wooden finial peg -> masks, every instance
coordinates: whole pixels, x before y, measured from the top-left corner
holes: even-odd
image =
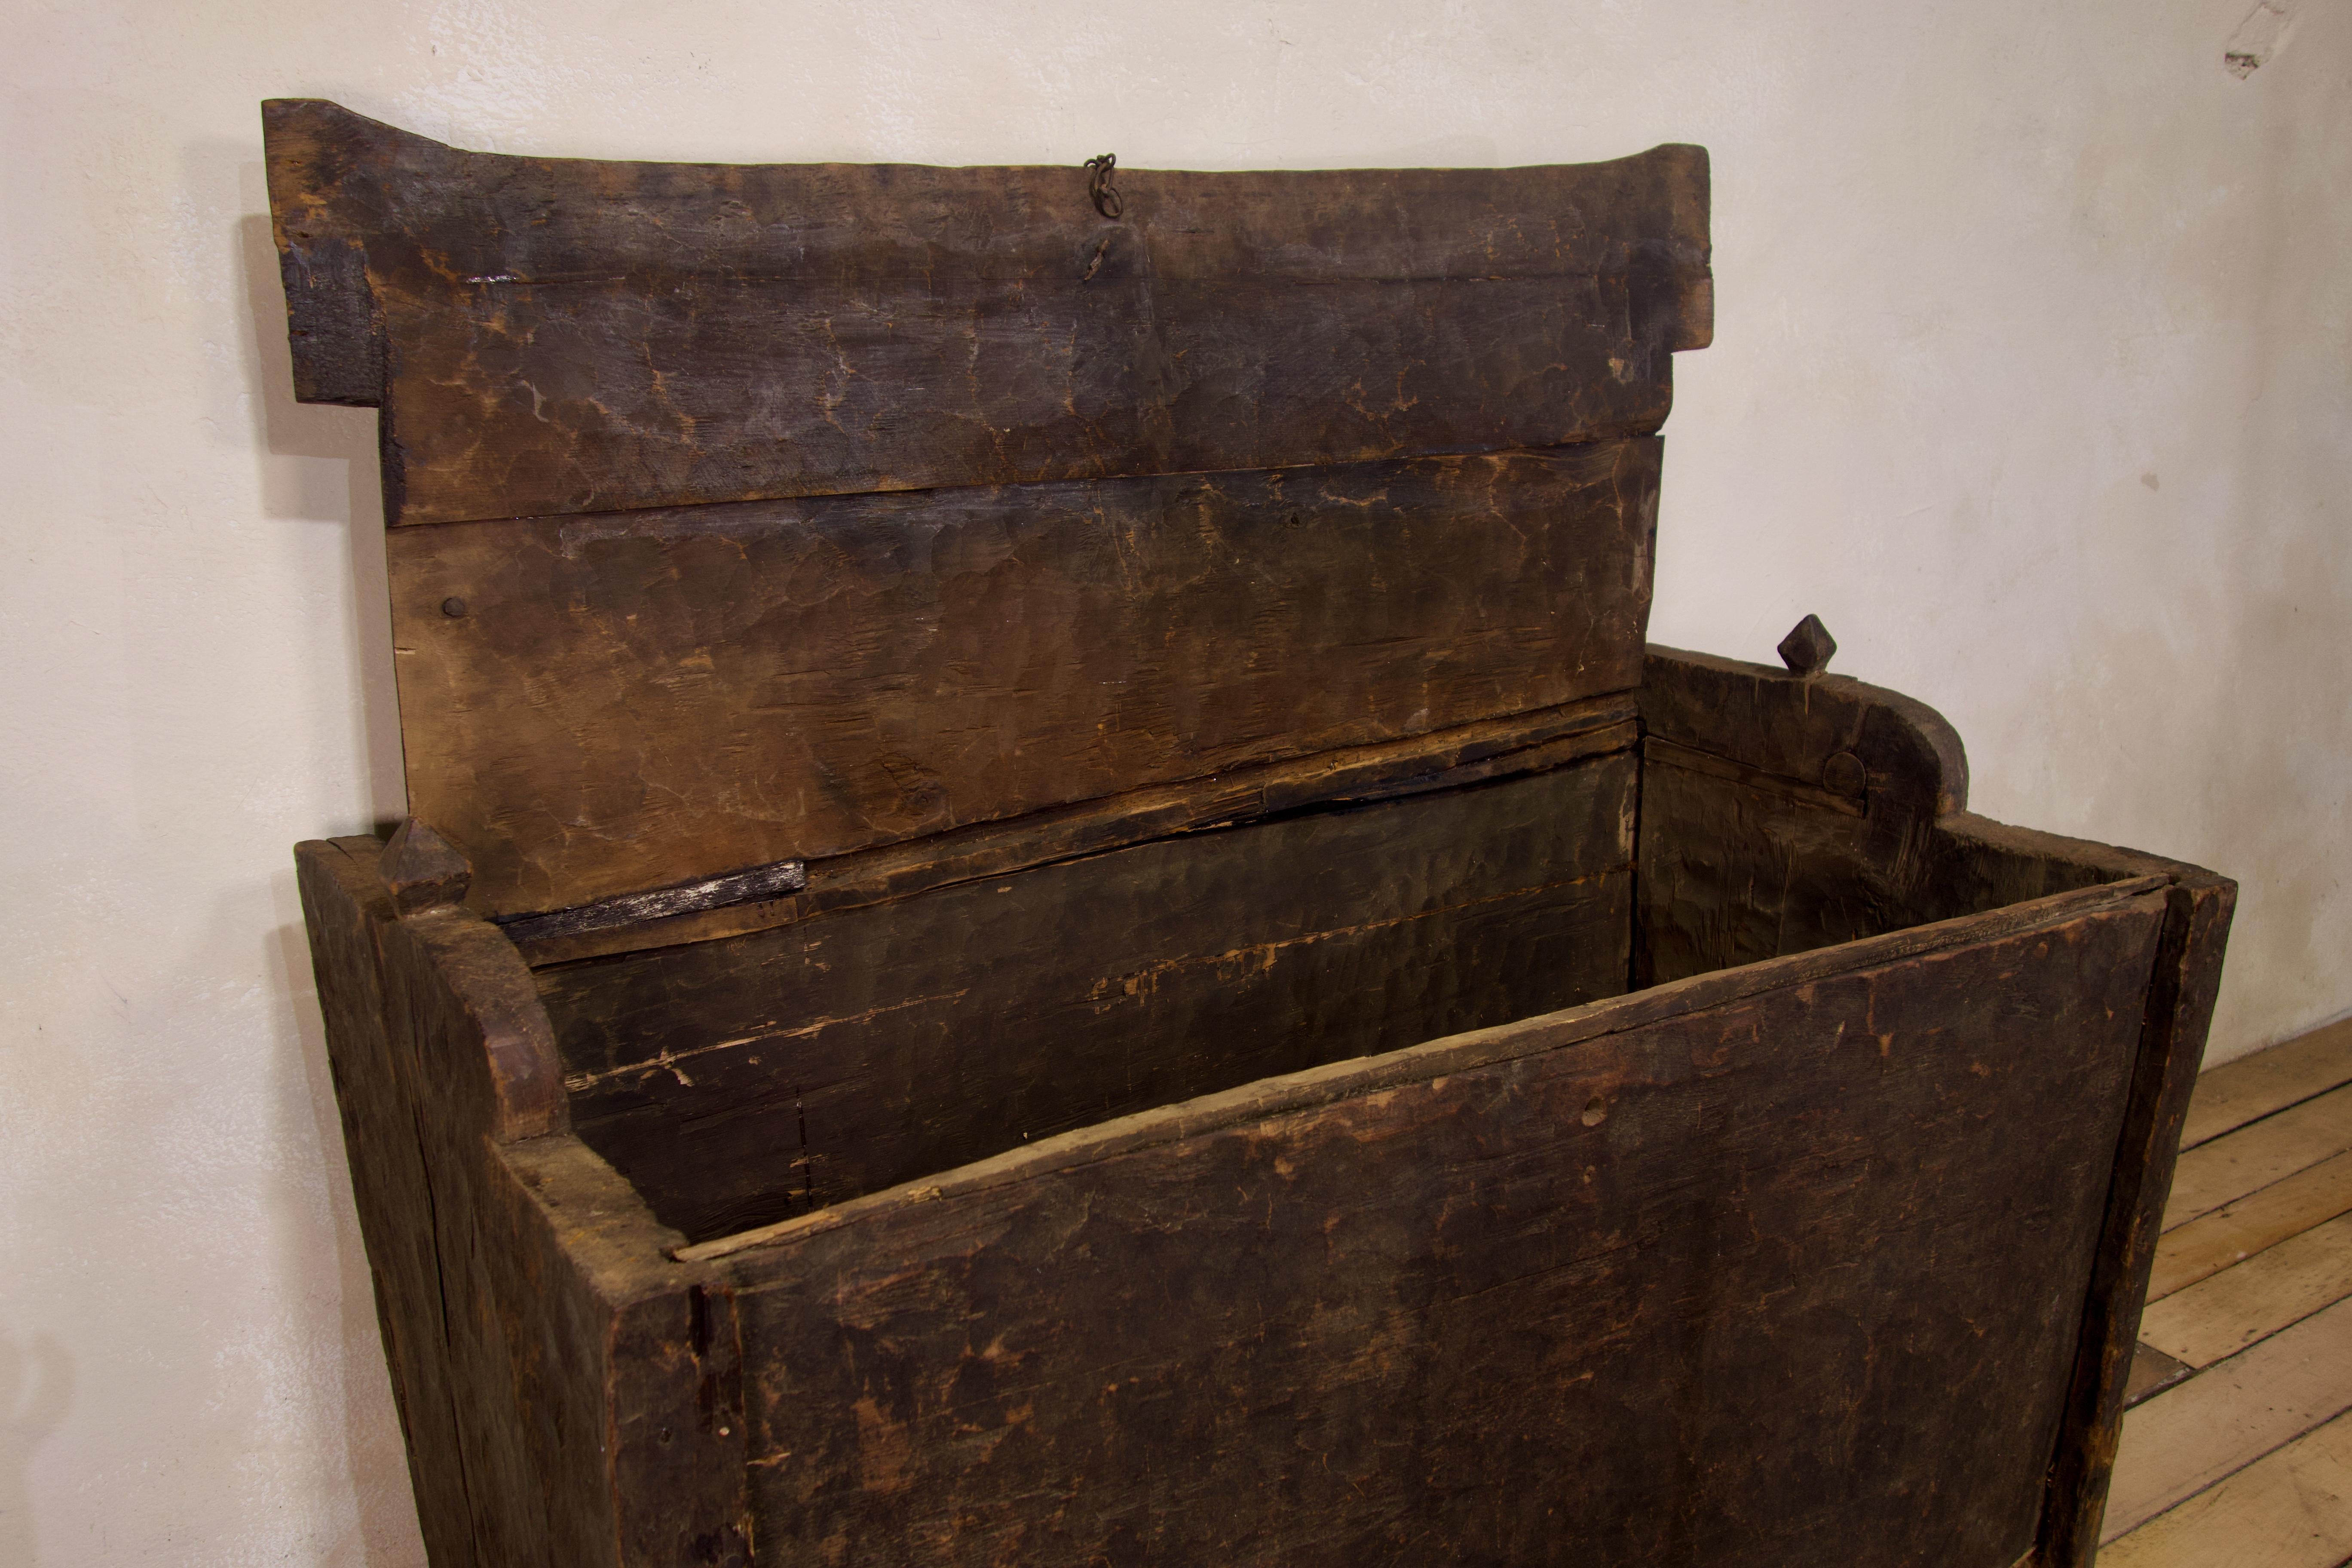
[[[1817,616],[1809,614],[1779,643],[1777,650],[1789,669],[1798,676],[1810,678],[1822,673],[1838,647]]]
[[[465,857],[431,827],[415,817],[406,818],[386,845],[379,860],[379,873],[394,899],[397,913],[404,918],[425,910],[461,903],[470,884],[471,868]]]

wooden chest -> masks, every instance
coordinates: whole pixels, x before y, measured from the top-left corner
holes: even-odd
[[[268,104],[268,171],[301,396],[378,407],[410,821],[394,837],[306,843],[296,850],[349,1153],[425,1535],[436,1564],[2045,1564],[2091,1561],[2137,1320],[2221,959],[2233,886],[2197,868],[1970,816],[1959,741],[1923,705],[1822,671],[1827,638],[1801,626],[1781,671],[1643,645],[1670,355],[1710,336],[1706,157],[1690,146],[1575,168],[1256,174],[571,162],[460,153],[314,100]]]

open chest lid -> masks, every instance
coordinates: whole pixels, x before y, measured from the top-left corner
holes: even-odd
[[[269,185],[301,400],[379,406],[401,719],[412,809],[471,858],[473,908],[503,920],[610,905],[643,913],[776,891],[793,867],[1125,798],[1198,826],[1245,787],[1302,804],[1370,756],[1453,759],[1559,737],[1639,684],[1670,355],[1711,335],[1706,153],[1677,145],[1601,164],[1504,169],[1200,173],[1098,168],[658,164],[501,156],[458,151],[313,100],[265,104]],[[667,905],[612,903],[693,884]]]

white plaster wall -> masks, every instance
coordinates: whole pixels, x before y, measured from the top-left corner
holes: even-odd
[[[421,1563],[329,1093],[287,848],[396,815],[400,800],[368,413],[293,406],[267,232],[256,100],[316,94],[441,139],[497,151],[698,159],[1073,163],[1109,148],[1131,167],[1526,163],[1603,158],[1679,139],[1714,150],[1718,343],[1681,362],[1662,530],[1658,638],[1757,658],[1807,609],[1840,636],[1839,668],[1938,704],[1971,742],[1981,810],[2201,861],[2244,883],[2214,1056],[2240,1053],[2352,1008],[2348,492],[2352,490],[2352,15],[2331,0],[2296,0],[2288,46],[2244,81],[2221,58],[2252,0],[1390,4],[1372,0],[669,5],[488,0],[6,5],[0,451],[0,1564]]]

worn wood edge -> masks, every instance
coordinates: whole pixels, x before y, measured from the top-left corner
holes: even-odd
[[[2154,963],[2131,1095],[2115,1156],[2105,1225],[2087,1291],[2075,1364],[2047,1484],[2038,1543],[2048,1568],[2090,1568],[2096,1556],[2109,1483],[2121,1435],[2125,1395],[2183,1125],[2210,1023],[2236,892],[2235,882],[2185,867],[2165,894],[2167,911]]]
[[[806,866],[799,859],[786,859],[766,865],[701,879],[650,891],[622,895],[547,913],[494,917],[494,921],[515,943],[540,942],[692,914],[799,891],[807,886]]]
[[[1935,819],[1966,811],[1969,779],[1965,747],[1954,727],[1931,706],[1898,692],[1838,675],[1801,676],[1781,668],[1653,643],[1645,646],[1644,695],[1665,684],[1654,677],[1684,673],[1746,685],[1760,700],[1786,703],[1791,710],[1810,715],[1825,709],[1839,712],[1840,749],[1883,752],[1881,762],[1899,767],[1905,790],[1917,794]],[[1743,743],[1741,715],[1721,708],[1693,710],[1688,704],[1669,705],[1654,697],[1643,704],[1644,731],[1688,749],[1787,777]],[[1796,781],[1818,786],[1817,777]]]
[[[684,1237],[662,1225],[627,1180],[575,1135],[562,1131],[489,1149],[509,1185],[507,1203],[548,1238],[553,1260],[542,1310],[558,1286],[588,1314],[599,1355],[598,1401],[604,1425],[595,1441],[612,1508],[613,1561],[623,1565],[681,1561],[680,1550],[693,1546],[693,1561],[748,1568],[752,1528],[745,1470],[750,1430],[742,1416],[741,1345],[731,1295],[709,1269],[678,1264],[668,1254]]]
[[[915,164],[733,164],[559,158],[471,152],[363,116],[327,99],[267,99],[260,106],[273,235],[286,289],[297,400],[355,405],[380,405],[387,382],[377,287],[388,267],[374,247],[454,287],[546,286],[631,270],[682,272],[675,242],[657,256],[635,253],[617,236],[590,247],[594,255],[564,252],[540,278],[518,276],[498,249],[499,237],[458,220],[481,190],[524,171],[563,170],[650,195],[664,181],[699,174],[719,193],[730,178],[781,168],[957,176],[965,171]],[[1662,198],[1665,231],[1631,234],[1613,243],[1615,264],[1536,268],[1495,260],[1510,276],[1613,276],[1672,289],[1670,350],[1704,348],[1713,339],[1709,164],[1705,147],[1667,142],[1616,160],[1467,172],[1486,178],[1575,173],[1591,180],[1646,177]],[[1445,174],[1453,171],[1395,170],[1168,171],[1135,167],[1119,174],[1148,186],[1152,175],[1229,175],[1296,184],[1311,195],[1316,177],[1362,174]],[[1001,165],[975,171],[1067,184],[1074,210],[1083,206],[1083,171],[1063,165]],[[709,260],[698,270],[729,277],[799,275],[730,251]],[[1293,247],[1248,246],[1254,277],[1284,278]],[[454,230],[474,243],[467,256],[428,254],[424,237]],[[1102,226],[1107,232],[1133,234],[1150,222],[1141,221]],[[1073,212],[1074,225],[1092,226],[1094,215]]]
[[[2043,858],[2084,868],[2112,879],[2162,876],[2197,886],[2235,884],[2201,867],[2143,851],[2006,824],[1963,810],[1938,819],[1937,831],[1958,844],[1977,846],[2021,858]]]
[[[314,858],[363,909],[383,902],[379,913],[425,948],[441,982],[449,988],[478,1032],[483,1069],[491,1101],[485,1109],[486,1129],[494,1142],[508,1142],[568,1129],[569,1107],[553,1027],[520,954],[495,926],[453,904],[401,913],[379,869],[385,847],[369,836],[299,843],[297,858]]]
[[[1692,977],[1619,997],[1265,1079],[1068,1132],[947,1173],[927,1176],[823,1210],[677,1250],[680,1261],[709,1261],[804,1238],[909,1205],[989,1190],[1243,1123],[1308,1110],[1335,1101],[1581,1045],[1675,1016],[1978,942],[1999,940],[2164,896],[2169,884],[2158,877],[2081,889],[1816,951]]]
[[[1643,741],[1643,763],[1671,766],[1783,795],[1801,805],[1854,816],[1866,816],[1864,800],[1687,746],[1655,734]]]
[[[559,1130],[505,1143],[473,1056],[513,991],[484,1006],[479,930],[434,911],[404,911],[375,866],[374,839],[362,837],[298,846],[307,922],[330,910],[352,943],[337,973],[349,980],[363,970],[377,990],[369,1016],[398,1036],[393,1053],[356,1083],[338,1054],[336,1092],[347,1117],[354,1100],[383,1103],[392,1115],[373,1135],[416,1143],[425,1184],[400,1226],[383,1227],[383,1194],[360,1196],[379,1300],[394,1275],[440,1297],[420,1303],[434,1324],[383,1319],[419,1494],[436,1562],[614,1564],[677,1560],[674,1524],[686,1517],[694,1540],[719,1542],[749,1517],[737,1467],[709,1462],[709,1444],[672,1444],[671,1431],[691,1435],[706,1382],[689,1328],[698,1273],[667,1257],[682,1237],[661,1226],[635,1188],[574,1135]],[[634,1486],[646,1457],[701,1476],[690,1511],[675,1506],[675,1489]],[[448,1404],[455,1424],[420,1428],[408,1416],[411,1403]],[[422,1442],[454,1490],[427,1494]],[[743,1567],[748,1551],[698,1555],[697,1560]],[[654,1550],[632,1550],[631,1535],[652,1540]],[[354,1157],[354,1184],[370,1179]]]
[[[1618,693],[1393,741],[1370,743],[1185,781],[807,862],[802,890],[783,899],[765,899],[624,926],[540,937],[511,925],[506,929],[531,968],[735,937],[824,914],[894,901],[931,890],[1302,809],[1360,804],[1547,771],[1629,748],[1636,742],[1631,696]]]

